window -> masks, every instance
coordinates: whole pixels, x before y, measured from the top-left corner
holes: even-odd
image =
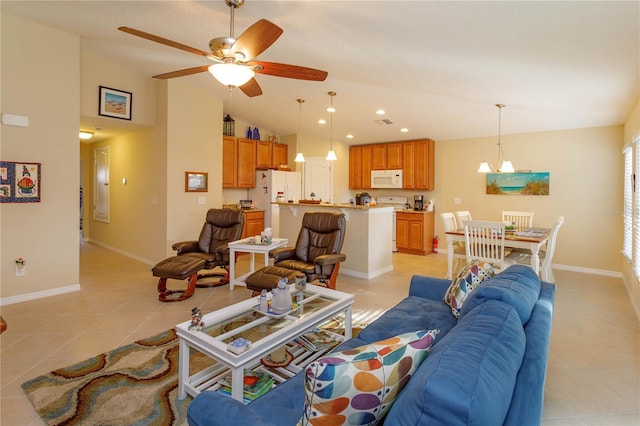
[[[632,147],[628,146],[623,150],[624,158],[624,195],[623,218],[623,224],[624,228],[622,254],[631,262],[632,256],[632,250],[633,216],[633,195],[635,183],[635,176],[633,173],[633,162],[632,164],[633,152]]]
[[[633,195],[634,199],[633,228],[633,268],[636,275],[640,280],[640,191],[636,190]],[[634,146],[635,162],[635,171],[640,170],[640,137],[634,141],[635,147]]]

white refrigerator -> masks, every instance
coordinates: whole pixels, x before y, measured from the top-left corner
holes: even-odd
[[[279,237],[279,205],[272,205],[271,203],[276,201],[277,192],[282,192],[287,202],[291,200],[298,202],[301,197],[301,173],[296,172],[273,170],[257,170],[256,175],[255,188],[248,191],[249,198],[253,201],[255,208],[264,210],[265,214],[265,227],[272,227],[274,237]]]

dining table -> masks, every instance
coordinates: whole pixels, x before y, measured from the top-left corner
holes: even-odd
[[[531,253],[531,261],[530,266],[538,275],[540,271],[540,264],[539,253],[540,249],[547,241],[550,235],[551,229],[547,228],[529,228],[519,229],[512,232],[509,231],[505,232],[505,248],[511,248],[528,249]],[[447,243],[447,279],[452,279],[454,252],[454,243],[459,242],[465,243],[465,233],[463,228],[445,232]]]

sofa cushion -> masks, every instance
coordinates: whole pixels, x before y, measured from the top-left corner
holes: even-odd
[[[477,306],[488,300],[498,300],[511,305],[515,308],[523,325],[528,321],[532,310],[539,296],[540,290],[540,280],[533,270],[529,266],[523,265],[513,265],[503,272],[484,282],[479,286],[467,297],[463,306],[460,312],[460,318],[471,311]]]
[[[437,301],[415,296],[409,296],[387,311],[379,318],[370,324],[363,330],[359,333],[358,338],[368,343],[386,339],[401,334],[417,330],[423,330],[438,329],[441,331],[436,340],[438,340],[456,325],[456,320],[451,314],[450,308],[439,299]]]
[[[306,370],[305,390],[306,396],[302,424],[361,424],[374,425],[383,418],[416,369],[425,358],[439,331],[431,330],[406,333],[392,338],[339,352],[334,352],[311,363]]]
[[[459,317],[459,312],[463,305],[465,300],[478,285],[495,274],[495,269],[491,263],[476,260],[472,260],[463,267],[455,278],[451,283],[444,295],[443,300],[451,309],[452,314],[457,318]]]
[[[502,425],[510,405],[518,371],[522,362],[526,340],[518,315],[512,306],[491,299],[459,319],[457,325],[432,348],[428,356],[415,373],[385,418],[385,426],[406,425]]]

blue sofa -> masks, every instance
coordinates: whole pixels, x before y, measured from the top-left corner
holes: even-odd
[[[411,278],[409,296],[364,329],[358,336],[343,343],[337,350],[352,348],[407,332],[438,328],[440,332],[427,357],[417,369],[389,411],[384,421],[385,426],[404,425],[537,425],[541,423],[544,387],[555,291],[554,284],[541,282],[530,267],[522,265],[515,265],[484,282],[468,295],[457,320],[442,299],[451,281],[416,275]],[[192,426],[217,425],[267,425],[280,426],[295,425],[301,418],[304,406],[304,371],[247,405],[215,392],[203,392],[194,399],[188,410],[188,423]]]

